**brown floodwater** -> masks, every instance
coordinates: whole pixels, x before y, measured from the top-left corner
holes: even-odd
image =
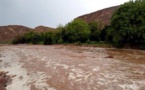
[[[7,46],[0,46],[0,53],[1,55],[0,60],[3,60],[0,64],[0,70],[7,72],[9,72],[8,75],[12,76],[12,83],[6,87],[9,90],[145,90],[145,51],[140,50],[122,49],[105,48],[89,47],[70,46],[56,45],[45,46],[41,45],[9,45]]]

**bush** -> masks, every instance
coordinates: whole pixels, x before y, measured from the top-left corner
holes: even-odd
[[[79,46],[83,44],[79,41],[78,41],[74,43],[76,44],[74,45],[78,45]]]
[[[89,25],[89,29],[91,33],[90,34],[90,40],[93,41],[100,41],[100,29],[99,31],[97,22],[91,22],[87,25]]]
[[[101,41],[107,41],[108,39],[106,38],[108,38],[107,34],[107,30],[111,27],[109,26],[105,26],[100,32],[100,36],[99,36]]]
[[[121,47],[125,44],[133,45],[135,43],[140,43],[145,41],[144,35],[145,33],[145,8],[144,10],[145,6],[145,0],[137,0],[135,1],[130,1],[122,5],[117,9],[119,10],[116,10],[111,19],[111,24],[110,28],[111,27],[109,31],[108,32],[108,36],[113,38],[112,39],[112,40],[115,45],[115,46],[120,47]]]
[[[143,46],[142,44],[139,48],[139,49],[144,50],[145,50],[145,43]]]
[[[41,34],[43,38],[42,42],[43,42],[44,45],[48,45],[52,44],[52,33],[50,32],[46,32],[48,33],[43,33]]]
[[[91,42],[92,41],[88,40],[87,39],[86,44],[91,44]]]
[[[75,20],[67,24],[65,27],[66,31],[65,29],[65,33],[64,37],[68,39],[66,40],[70,43],[77,42],[78,41],[82,42],[86,42],[86,40],[88,40],[90,36],[90,32],[88,24],[81,20],[77,19],[75,19]]]
[[[22,36],[18,35],[12,42],[12,44],[14,44],[25,43],[26,41],[24,36]]]
[[[63,43],[63,39],[61,37],[60,39],[59,37],[58,44],[62,44]]]

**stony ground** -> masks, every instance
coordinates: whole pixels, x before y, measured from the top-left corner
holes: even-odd
[[[54,46],[21,45],[15,45],[17,46],[9,45],[0,46],[0,71],[5,71],[12,79],[11,83],[6,83],[9,85],[5,88],[8,90],[145,90],[145,51],[135,50],[122,50],[102,48],[86,47],[70,46],[52,45]]]

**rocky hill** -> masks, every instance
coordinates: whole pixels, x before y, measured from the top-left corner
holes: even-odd
[[[115,11],[119,6],[115,6],[107,8],[94,12],[84,15],[77,17],[78,18],[83,20],[87,22],[90,22],[94,21],[98,22],[98,23],[101,28],[105,26],[105,25],[109,25],[110,23],[111,16],[112,16]]]
[[[38,26],[33,29],[37,32],[48,32],[56,29],[44,26]]]
[[[9,25],[7,26],[0,26],[0,43],[3,43],[8,42],[12,40],[18,36],[28,32],[30,31],[41,32],[51,31],[55,29],[43,26],[39,26],[33,29],[31,28],[19,25]]]
[[[15,38],[16,36],[21,35],[32,30],[32,29],[24,26],[16,25],[10,25],[8,26],[0,26],[0,41],[1,43],[6,42],[8,42]]]

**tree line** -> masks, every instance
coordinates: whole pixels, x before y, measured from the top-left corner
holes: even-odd
[[[47,45],[50,44],[54,44],[73,43],[89,43],[87,44],[103,42],[106,43],[110,43],[116,47],[133,46],[141,47],[141,48],[145,49],[145,0],[141,0],[131,1],[133,0],[130,1],[125,3],[118,8],[114,13],[111,19],[111,21],[110,25],[106,26],[102,29],[101,30],[98,28],[98,24],[97,22],[93,22],[87,23],[79,19],[76,19],[70,22],[64,26],[60,25],[56,30],[49,32],[42,33],[30,32],[22,36],[19,36],[14,40],[13,41],[14,44],[22,43],[41,44]]]
[[[81,43],[85,43],[85,42],[90,40],[91,41],[100,41],[100,36],[99,38],[100,32],[100,30],[98,28],[97,22],[92,22],[88,24],[82,20],[78,19],[76,19],[71,22],[70,22],[64,26],[60,25],[58,26],[56,30],[47,32],[42,32],[40,33],[32,31],[25,34],[21,36],[17,36],[15,40],[13,40],[13,44],[25,43],[36,44],[42,44],[46,45],[50,44],[54,44],[71,43],[79,42]]]

